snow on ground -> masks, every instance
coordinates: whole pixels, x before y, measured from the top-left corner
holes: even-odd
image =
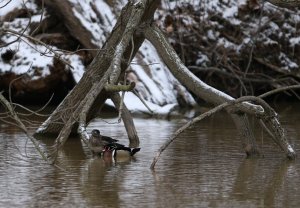
[[[37,74],[43,77],[50,74],[49,68],[52,64],[53,60],[53,54],[49,54],[41,55],[38,51],[42,52],[46,52],[47,50],[45,47],[37,44],[34,44],[25,37],[20,38],[16,35],[6,34],[1,37],[1,41],[5,43],[12,43],[5,47],[0,47],[0,53],[2,54],[11,51],[15,53],[13,59],[7,63],[1,56],[0,61],[1,73],[9,72],[13,72],[16,74],[22,74],[26,73],[32,77],[33,80],[38,78]],[[9,29],[15,31],[22,33],[24,31],[24,35],[28,35],[28,31],[24,29],[29,25],[29,18],[17,18],[12,21],[3,23],[3,28]],[[9,2],[7,5],[10,9],[21,8],[23,7],[22,2],[17,0]],[[27,1],[25,7],[33,9],[37,7],[34,4]],[[40,20],[40,15],[36,15],[32,17],[31,22],[38,21]],[[6,14],[10,11],[5,7],[0,10],[2,14]],[[5,8],[4,13],[1,10]]]
[[[75,15],[80,21],[83,26],[89,31],[93,34],[93,40],[92,42],[96,45],[97,45],[101,46],[104,42],[106,40],[105,31],[110,31],[114,25],[116,21],[115,15],[113,13],[111,9],[105,2],[106,1],[92,0],[84,0],[86,1],[78,0],[69,0],[70,2],[74,4],[73,11]],[[91,6],[91,5],[95,5],[95,11]]]
[[[74,54],[72,55],[65,55],[61,58],[63,58],[69,61],[70,64],[73,68],[70,69],[72,73],[74,79],[77,84],[82,77],[85,71],[85,67],[82,62],[80,56]]]
[[[191,95],[178,82],[161,62],[154,48],[148,42],[143,44],[137,56],[134,60],[131,69],[137,78],[137,90],[141,96],[154,111],[159,114],[165,114],[179,104],[176,97],[184,95],[186,102],[192,105],[196,103]],[[19,74],[27,73],[33,79],[38,79],[48,75],[50,72],[50,67],[53,66],[53,54],[42,45],[34,44],[24,37],[20,40],[6,47],[0,49],[1,54],[9,50],[15,52],[13,59],[8,63],[0,58],[0,65],[1,73],[12,72]],[[116,21],[117,17],[115,13],[120,11],[121,8],[127,1],[119,1],[113,10],[104,1],[98,0],[88,0],[84,1],[74,0],[68,0],[73,6],[73,11],[75,15],[86,29],[91,32],[93,38],[93,42],[101,47],[105,41],[109,31],[111,31]],[[73,68],[71,70],[75,81],[78,82],[84,73],[85,67],[77,54],[71,55],[60,52],[64,60],[70,63]],[[138,98],[133,95],[127,95],[125,99],[129,109],[135,112],[146,112],[148,111],[141,103]],[[1,1],[1,6],[8,4],[0,10],[0,18],[17,8],[23,8],[22,0],[15,0],[11,1]],[[12,30],[21,31],[26,28],[28,22],[28,18],[17,18],[9,22],[5,22],[4,26]],[[10,35],[6,35],[1,37],[2,42],[8,43],[18,38]],[[37,6],[31,1],[26,1],[26,7],[31,9],[37,13]],[[31,21],[37,22],[40,21],[41,14],[32,17]],[[51,46],[54,51],[58,48]],[[27,30],[24,35],[29,35]],[[43,18],[48,14],[45,12]]]
[[[245,47],[253,44],[255,35],[259,32],[258,40],[263,40],[264,45],[275,44],[277,40],[271,39],[274,37],[289,37],[289,46],[294,47],[300,44],[296,26],[300,21],[298,13],[289,13],[289,16],[282,20],[285,24],[279,25],[267,17],[258,18],[251,15],[251,21],[248,21],[243,40],[239,43],[234,43],[222,35],[218,30],[224,26],[212,18],[213,14],[217,14],[223,17],[232,25],[239,27],[244,27],[243,23],[238,16],[238,7],[246,4],[246,0],[235,1],[229,0],[222,1],[216,0],[205,0],[207,1],[195,0],[191,1],[185,0],[175,1],[163,1],[163,8],[168,9],[172,9],[183,4],[191,3],[194,8],[204,8],[199,13],[200,24],[207,18],[208,27],[206,40],[212,41],[225,48],[230,48],[238,53]],[[195,102],[191,95],[183,88],[162,63],[155,50],[148,42],[145,42],[136,56],[131,65],[131,75],[137,83],[136,89],[145,100],[158,112],[173,108],[178,103],[177,99],[179,94],[184,94],[188,103],[194,104]],[[127,1],[118,1],[118,5],[114,10],[106,4],[104,0],[67,0],[74,5],[73,11],[85,28],[90,31],[93,37],[93,42],[101,47],[106,39],[106,37],[113,27],[117,18],[116,13]],[[42,70],[37,76],[35,73],[35,79],[45,76],[50,73],[49,66],[53,65],[53,59],[50,54],[42,56],[38,51],[48,51],[43,46],[35,44],[32,48],[32,43],[23,37],[23,41],[19,41],[0,49],[1,54],[9,50],[15,51],[16,53],[13,60],[8,64],[0,57],[0,67],[2,74],[8,71],[20,74],[27,72],[29,68],[34,69]],[[77,55],[62,55],[73,67],[72,71],[75,82],[78,82],[82,76],[85,68],[79,56]],[[23,0],[0,0],[0,15],[0,19],[9,12],[15,9],[24,7]],[[17,18],[11,22],[4,23],[3,27],[7,27],[14,30],[20,30],[25,28],[28,22],[25,18]],[[299,67],[297,62],[287,54],[281,53],[278,56],[286,69],[295,68]],[[145,112],[144,105],[137,105],[137,98],[132,95],[126,95],[125,101],[131,110]],[[204,52],[199,51],[198,59],[197,63],[205,65],[210,62]],[[263,10],[267,14],[277,11],[277,8],[266,2]],[[26,7],[36,11],[37,7],[33,2],[29,0],[25,2]],[[1,37],[1,40],[6,43],[16,39],[16,37],[6,35]],[[183,19],[185,24],[196,24],[188,15]],[[34,15],[31,21],[39,21],[41,15]],[[285,28],[285,34],[279,34],[280,29]],[[263,31],[259,29],[258,25],[264,25]],[[184,13],[175,15],[186,15]],[[91,5],[96,5],[93,9]],[[44,12],[43,16],[48,15]]]
[[[174,79],[165,66],[161,63],[160,59],[157,54],[155,48],[147,41],[143,43],[140,49],[140,53],[144,55],[144,59],[142,61],[142,65],[140,65],[141,61],[136,58],[132,61],[137,63],[133,65],[132,63],[131,68],[141,82],[141,84],[147,83],[147,86],[143,86],[147,91],[147,97],[144,96],[145,99],[150,100],[154,103],[162,105],[169,103],[176,103],[176,96],[173,91],[174,85]],[[142,69],[146,67],[146,70]]]
[[[1,73],[12,72],[18,75],[25,73],[30,76],[32,80],[42,78],[50,74],[50,69],[53,64],[53,60],[54,54],[48,50],[44,45],[36,44],[24,37],[19,38],[19,36],[10,34],[6,34],[1,37],[1,41],[5,43],[12,43],[8,45],[0,48],[0,53],[4,54],[10,51],[14,53],[13,59],[8,62],[4,60],[0,55],[0,67]],[[22,33],[24,30],[24,35],[29,35],[28,30],[25,30],[29,23],[29,18],[16,18],[10,22],[4,22],[3,25],[4,28],[8,29]],[[71,65],[74,65],[74,70],[76,77],[75,79],[79,80],[78,75],[82,76],[83,72],[83,66],[77,55],[69,55],[64,57],[67,62],[77,61],[75,66],[73,62]],[[9,8],[22,8],[22,5],[19,5],[22,1],[10,1],[14,4]],[[31,17],[31,22],[39,22],[41,19],[41,15],[35,15]],[[36,5],[27,1],[26,6],[27,8],[36,9]],[[58,50],[55,46],[50,46],[52,50]],[[6,12],[2,14],[7,14],[10,10],[5,10]],[[44,18],[46,14],[44,12],[43,16]],[[15,3],[19,2],[19,4]]]
[[[203,31],[207,31],[207,35],[198,39],[208,40],[213,46],[216,42],[219,48],[225,48],[230,51],[234,51],[238,55],[244,49],[255,46],[255,44],[269,46],[275,46],[282,47],[283,54],[270,54],[268,58],[272,57],[271,62],[277,59],[281,63],[280,68],[290,70],[297,69],[299,65],[299,58],[293,55],[292,51],[298,50],[300,43],[298,28],[300,21],[300,10],[290,10],[277,7],[267,2],[259,1],[263,13],[253,10],[247,6],[247,0],[241,0],[239,1],[227,0],[222,1],[216,0],[194,1],[178,0],[171,2],[165,0],[162,7],[166,10],[178,7],[181,9],[170,12],[174,21],[181,21],[185,25],[184,29],[191,27],[203,27]],[[203,61],[203,53],[199,52],[199,57],[197,63],[203,63],[203,66],[210,62],[207,60]],[[184,16],[191,17],[198,20],[198,24],[188,24],[194,21],[184,21]],[[183,5],[189,2],[192,4],[195,12],[191,15],[192,9],[186,9]],[[233,28],[233,35],[226,27]],[[242,31],[242,34],[234,34],[235,31]],[[243,10],[246,10],[243,15],[238,13]],[[183,28],[177,28],[179,32]],[[194,32],[191,28],[190,32],[191,34]],[[291,48],[287,49],[286,44]],[[240,30],[241,26],[244,29]]]
[[[4,16],[15,9],[25,8],[34,10],[35,9],[37,8],[35,4],[32,3],[32,0],[0,0],[0,16]],[[1,21],[1,17],[0,19]]]
[[[151,113],[146,107],[139,99],[139,98],[134,95],[133,93],[129,92],[127,93],[125,93],[124,102],[129,109],[133,114],[139,114],[141,113],[151,115]],[[154,103],[150,101],[145,101],[145,102],[149,108],[153,111],[153,115],[165,116],[169,114],[176,108],[177,104],[178,103],[174,103],[166,104],[162,106]],[[111,100],[107,100],[107,102],[106,103],[111,106],[114,106],[113,102]]]

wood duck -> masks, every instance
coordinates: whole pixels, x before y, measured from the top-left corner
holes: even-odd
[[[93,129],[91,133],[91,136],[89,140],[89,144],[91,151],[92,149],[93,154],[103,154],[103,156],[111,156],[115,157],[118,155],[122,154],[126,154],[129,156],[133,156],[136,152],[140,151],[140,148],[130,148],[125,146],[125,145],[117,143],[119,141],[106,136],[101,135],[99,130],[95,129]]]

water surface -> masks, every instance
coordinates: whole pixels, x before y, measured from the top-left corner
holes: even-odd
[[[101,158],[93,157],[89,151],[78,138],[70,138],[64,148],[59,152],[58,159],[59,164],[64,170],[45,164],[36,153],[32,145],[17,128],[0,123],[0,207],[173,207],[297,207],[300,203],[300,181],[299,172],[300,166],[299,159],[293,162],[287,161],[282,153],[270,140],[266,134],[262,134],[260,126],[255,126],[257,140],[264,154],[264,158],[256,159],[246,159],[241,147],[241,143],[237,136],[233,123],[225,113],[221,113],[198,124],[187,132],[182,134],[163,154],[153,173],[149,168],[155,153],[167,138],[186,122],[186,119],[163,120],[136,118],[135,122],[141,141],[141,150],[132,160],[105,161]],[[276,110],[280,113],[282,122],[288,131],[291,142],[299,155],[300,115],[299,103],[275,105]],[[116,118],[107,117],[103,119],[98,119],[91,123],[87,130],[91,131],[94,127],[100,129],[103,134],[119,139],[121,143],[128,144],[125,131],[122,124],[108,124],[107,122],[116,122]],[[41,143],[47,149],[53,142],[49,139]]]

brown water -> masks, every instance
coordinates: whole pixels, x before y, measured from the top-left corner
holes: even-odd
[[[260,127],[255,127],[258,141],[265,154],[265,158],[255,159],[246,159],[241,149],[241,145],[231,120],[226,114],[219,114],[204,121],[180,136],[163,154],[156,167],[156,171],[152,172],[149,167],[155,153],[163,142],[179,127],[186,121],[182,119],[169,121],[137,118],[135,122],[141,141],[141,152],[137,153],[135,159],[122,161],[105,161],[100,158],[94,158],[78,138],[70,138],[62,151],[60,151],[58,160],[65,171],[46,164],[40,160],[32,146],[18,129],[1,123],[0,128],[0,207],[173,207],[300,207],[300,164],[299,160],[292,162],[287,161],[282,153],[269,140],[267,136],[262,134]],[[291,142],[299,153],[300,117],[300,103],[277,105],[282,121],[288,131]],[[125,131],[120,124],[110,125],[99,119],[92,122],[88,129],[99,128],[105,134],[119,139],[122,143],[127,144]],[[116,122],[116,118],[105,118],[105,121]],[[50,141],[46,141],[42,144],[47,147]]]

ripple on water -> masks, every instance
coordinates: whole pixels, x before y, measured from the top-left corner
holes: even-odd
[[[155,153],[164,142],[168,138],[183,124],[185,120],[174,120],[170,121],[138,118],[135,122],[141,141],[141,152],[137,153],[135,159],[120,162],[105,161],[101,158],[93,158],[88,149],[82,145],[78,138],[70,138],[65,148],[59,153],[58,158],[61,166],[66,171],[47,165],[41,161],[29,142],[25,148],[26,140],[22,133],[12,127],[0,127],[5,130],[0,131],[0,189],[1,193],[0,207],[119,207],[282,207],[297,206],[300,202],[299,196],[300,192],[299,161],[287,162],[282,154],[272,143],[268,138],[261,139],[260,128],[255,128],[259,144],[265,153],[265,158],[255,159],[246,159],[241,149],[241,143],[236,135],[236,131],[230,119],[224,113],[219,115],[198,124],[175,140],[161,156],[154,173],[149,168]],[[282,117],[297,151],[300,150],[297,137],[300,133],[298,120],[300,113],[297,107],[284,111]],[[88,128],[89,133],[93,128],[99,128],[103,134],[119,139],[121,143],[128,144],[125,130],[121,124],[109,125],[97,118]],[[20,152],[24,155],[26,150],[30,157],[26,158],[16,152]],[[106,118],[109,123],[117,119]],[[49,144],[43,142],[43,146],[49,147]]]

